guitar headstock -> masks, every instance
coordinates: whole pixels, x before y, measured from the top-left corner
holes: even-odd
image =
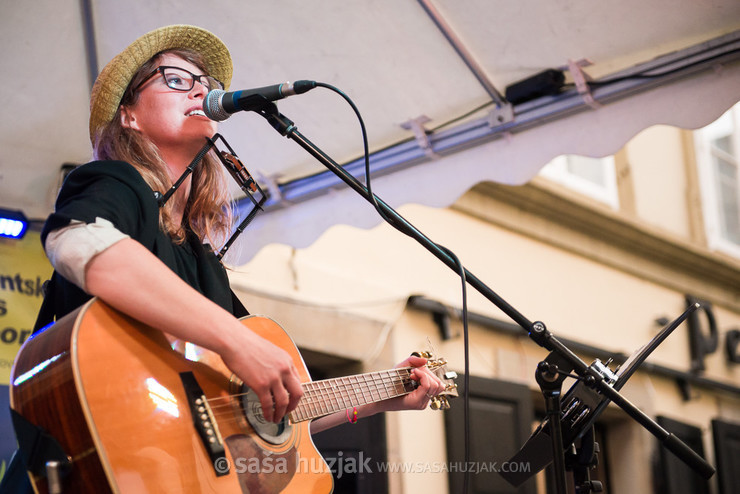
[[[434,410],[444,410],[450,408],[449,397],[458,397],[457,385],[454,381],[457,377],[457,372],[447,370],[447,361],[443,357],[435,358],[431,352],[424,352],[415,352],[411,355],[422,357],[427,359],[426,367],[431,371],[443,382],[445,389],[438,395],[431,398],[430,407]]]

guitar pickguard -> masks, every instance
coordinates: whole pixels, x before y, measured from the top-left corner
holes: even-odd
[[[254,437],[246,434],[237,434],[226,438],[225,440],[232,457],[232,469],[236,474],[243,494],[262,494],[282,492],[285,487],[289,484],[300,467],[301,463],[296,448],[290,448],[280,453],[276,453],[271,450],[264,448],[254,440]]]

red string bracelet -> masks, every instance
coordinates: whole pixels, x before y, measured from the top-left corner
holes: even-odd
[[[346,410],[346,414],[348,422],[352,424],[356,423],[358,419],[357,414],[358,414],[357,407],[353,407],[352,416],[351,418],[349,409]]]

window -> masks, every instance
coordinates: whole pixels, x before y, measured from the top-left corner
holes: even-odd
[[[658,449],[657,462],[655,466],[654,485],[654,492],[669,494],[710,494],[709,481],[703,478],[689,466],[672,453],[662,444],[656,441],[655,445]],[[658,424],[683,442],[698,455],[705,458],[701,428],[659,415],[657,419]]]
[[[470,413],[469,417],[470,437],[470,460],[480,471],[471,470],[469,490],[470,494],[534,494],[537,490],[534,475],[537,471],[529,461],[511,461],[511,459],[527,441],[531,434],[534,420],[532,394],[526,385],[507,382],[470,375]],[[462,491],[465,470],[464,413],[462,403],[456,403],[444,413],[449,465],[449,492],[457,493]],[[506,461],[508,470],[520,485],[515,487],[500,474]],[[459,382],[461,398],[464,382]]]
[[[717,249],[740,258],[740,105],[736,105],[714,122],[695,132],[695,141],[697,164],[699,175],[707,237],[710,249]]]
[[[603,158],[595,158],[573,155],[563,155],[555,158],[542,169],[541,176],[570,188],[579,193],[605,203],[614,209],[618,209],[618,199],[614,158],[611,156]]]
[[[731,494],[740,484],[740,472],[737,467],[738,462],[740,459],[740,424],[727,422],[716,419],[712,421],[712,429],[714,442],[716,463],[717,467],[717,479],[720,494]]]

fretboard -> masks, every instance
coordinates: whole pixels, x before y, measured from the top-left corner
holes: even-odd
[[[407,394],[415,389],[415,383],[411,378],[411,368],[401,368],[324,380],[307,382],[302,385],[304,393],[297,407],[290,414],[291,421],[295,423],[320,417],[342,410],[362,405],[386,400]]]

